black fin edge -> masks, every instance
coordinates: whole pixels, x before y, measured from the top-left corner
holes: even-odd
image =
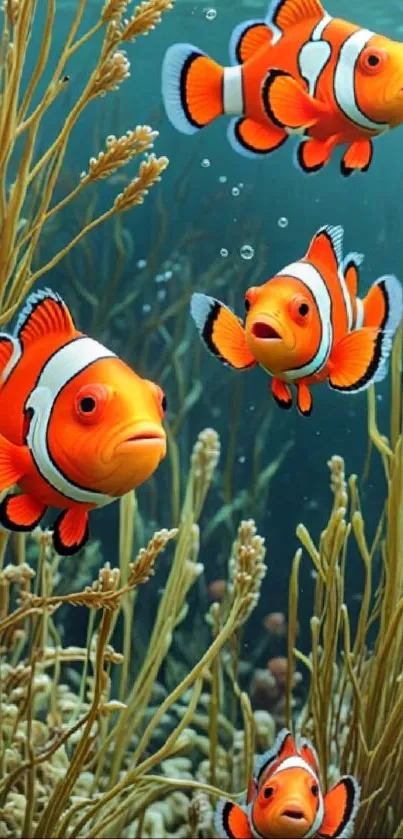
[[[312,174],[316,173],[326,166],[326,162],[319,163],[314,166],[310,167],[307,166],[303,158],[303,149],[306,144],[310,141],[309,140],[301,141],[297,148],[297,161],[302,171],[307,174]]]
[[[240,65],[245,63],[240,53],[242,44],[244,39],[248,33],[257,28],[267,28],[265,21],[257,21],[252,23],[243,30],[242,34],[239,39],[235,49],[235,55],[237,60]]]
[[[191,67],[194,62],[201,57],[204,57],[204,53],[193,51],[187,58],[182,67],[180,75],[180,94],[182,106],[185,112],[186,117],[190,124],[194,126],[197,130],[205,127],[205,123],[198,123],[193,117],[190,112],[186,96],[186,80]]]
[[[53,527],[53,544],[56,552],[61,556],[71,556],[79,552],[84,546],[88,540],[89,536],[89,527],[88,516],[84,534],[80,542],[69,546],[64,545],[59,534],[59,528],[65,516],[67,511],[64,510],[55,521]]]
[[[329,378],[330,387],[335,390],[343,393],[354,392],[358,391],[372,379],[379,365],[382,354],[382,344],[384,336],[384,326],[388,319],[390,307],[389,299],[385,285],[386,284],[380,281],[379,285],[384,296],[385,304],[385,313],[384,318],[375,341],[375,347],[373,356],[367,369],[361,378],[355,383],[344,388],[339,386],[333,386]]]
[[[355,172],[363,173],[367,173],[371,165],[373,158],[374,151],[372,142],[371,144],[371,150],[370,157],[368,163],[364,167],[360,168],[355,168],[347,167],[344,162],[344,155],[341,161],[340,168],[341,174],[345,177],[349,177]]]
[[[261,93],[263,105],[270,120],[279,128],[284,129],[285,125],[277,119],[270,105],[270,100],[269,95],[271,86],[278,77],[284,76],[292,78],[291,74],[285,71],[275,68],[271,68],[267,74],[262,87]]]
[[[18,524],[18,525],[9,518],[7,511],[8,502],[14,497],[18,497],[18,493],[7,495],[0,504],[0,524],[6,529],[12,532],[30,532],[39,525],[47,509],[44,507],[43,511],[37,519],[27,525]]]
[[[242,117],[236,123],[234,127],[234,133],[237,141],[242,147],[251,152],[257,155],[263,156],[271,153],[277,150],[287,141],[288,137],[287,133],[283,138],[282,137],[276,145],[269,149],[258,149],[255,147],[248,144],[240,134],[240,126],[245,119],[246,118]]]

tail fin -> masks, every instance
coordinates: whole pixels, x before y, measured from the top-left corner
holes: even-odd
[[[395,276],[384,276],[377,280],[370,289],[363,302],[364,314],[364,326],[371,326],[380,329],[382,334],[380,351],[381,357],[381,362],[377,371],[374,381],[380,381],[387,375],[388,362],[394,335],[401,322],[403,313],[403,287]]]
[[[192,134],[208,124],[224,113],[223,98],[223,86],[224,68],[215,62],[204,53],[190,44],[175,44],[168,49],[163,62],[162,71],[162,95],[167,115],[173,126],[183,133]]]

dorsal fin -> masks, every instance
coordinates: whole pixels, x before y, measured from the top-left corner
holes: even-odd
[[[320,228],[312,240],[306,256],[307,260],[315,264],[319,262],[320,264],[338,271],[343,262],[343,236],[344,232],[342,226],[325,226]]]
[[[258,785],[256,779],[257,778],[252,777],[249,781],[247,789],[246,803],[248,804],[256,797],[258,790]]]
[[[325,12],[319,0],[272,0],[269,9],[266,20],[268,26],[274,25],[279,31],[284,32],[296,25],[308,20],[319,21],[325,16]]]
[[[353,252],[348,254],[343,261],[343,272],[347,288],[351,297],[354,298],[357,296],[359,284],[359,269],[365,257],[361,254]]]
[[[25,346],[51,333],[59,333],[66,336],[72,336],[76,333],[74,322],[67,306],[59,294],[49,289],[44,289],[30,294],[19,316],[15,329],[14,334]]]
[[[297,750],[291,732],[284,728],[279,732],[272,748],[258,758],[255,765],[255,777],[259,787],[270,771],[275,771],[282,762],[287,758],[297,755]]]
[[[301,756],[310,766],[313,770],[318,777],[319,775],[319,762],[316,750],[313,746],[310,741],[305,738],[298,739],[297,747],[298,751]]]
[[[272,33],[264,20],[260,19],[252,19],[237,25],[231,36],[229,48],[231,64],[235,65],[246,62],[249,59],[262,47],[270,44],[272,37]]]
[[[10,361],[15,349],[15,345],[14,341],[10,336],[5,333],[0,333],[0,377],[3,370]]]
[[[4,384],[7,380],[10,374],[20,359],[22,352],[20,342],[16,338],[5,333],[0,333],[0,385]]]

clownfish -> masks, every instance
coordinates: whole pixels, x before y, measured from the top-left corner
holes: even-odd
[[[166,452],[166,435],[162,424],[166,403],[164,393],[156,384],[140,377],[111,351],[93,339],[76,330],[70,311],[60,296],[48,289],[30,294],[20,315],[13,335],[0,332],[0,493],[17,485],[21,493],[7,495],[0,504],[0,524],[8,530],[30,531],[39,524],[49,506],[62,510],[53,527],[53,540],[56,551],[62,555],[72,555],[82,548],[88,537],[88,511],[107,505],[147,480],[155,471]]]
[[[162,68],[162,93],[167,115],[173,125],[183,133],[192,134],[222,115],[234,116],[228,128],[229,143],[239,153],[248,157],[259,157],[274,151],[284,144],[289,135],[298,134],[301,139],[296,151],[295,164],[306,173],[318,172],[329,160],[336,145],[348,145],[340,165],[344,177],[355,171],[368,171],[373,153],[372,139],[403,122],[403,45],[344,20],[332,17],[325,12],[319,0],[272,0],[266,19],[250,20],[237,26],[230,40],[231,67],[221,66],[196,47],[189,44],[176,44],[167,49]]]
[[[343,776],[324,796],[321,790],[318,759],[314,748],[308,740],[301,738],[297,746],[289,730],[283,729],[279,734],[272,749],[257,759],[253,778],[248,789],[246,805],[242,807],[223,798],[219,800],[215,815],[215,828],[220,839],[302,839],[315,836],[321,839],[344,839],[351,837],[360,800],[360,787],[353,776]]]
[[[401,283],[393,276],[385,276],[376,280],[363,300],[357,296],[359,271],[363,258],[362,254],[352,253],[343,258],[343,228],[324,226],[316,233],[304,258],[285,267],[263,285],[250,288],[245,295],[246,318],[244,324],[226,305],[211,297],[198,293],[191,295],[191,313],[203,341],[208,349],[226,365],[239,370],[259,365],[272,376],[272,393],[280,408],[289,409],[292,404],[291,383],[297,387],[297,407],[302,415],[309,416],[313,407],[309,385],[327,381],[332,388],[342,393],[356,393],[387,376],[389,358],[394,335],[401,321],[403,310],[403,293]]]

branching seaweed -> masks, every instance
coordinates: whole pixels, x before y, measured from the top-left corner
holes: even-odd
[[[202,431],[192,453],[190,473],[177,529],[158,531],[132,563],[131,557],[137,508],[132,494],[122,499],[119,568],[101,567],[97,581],[78,593],[58,594],[53,589],[59,559],[54,554],[49,532],[38,529],[33,535],[39,550],[35,573],[28,561],[21,541],[18,563],[5,565],[0,575],[0,639],[1,645],[0,690],[2,730],[0,745],[0,824],[3,836],[64,837],[123,835],[128,825],[143,823],[152,802],[166,798],[172,787],[201,790],[216,797],[221,790],[208,782],[209,769],[201,779],[167,778],[165,770],[176,757],[198,748],[207,756],[213,777],[222,777],[219,762],[226,754],[219,741],[224,735],[236,750],[233,727],[225,718],[220,701],[214,725],[218,733],[213,751],[196,729],[209,727],[205,697],[222,650],[231,646],[257,603],[264,567],[264,545],[252,521],[241,523],[230,561],[230,590],[209,646],[173,690],[149,713],[158,684],[157,679],[176,630],[186,614],[189,591],[204,569],[199,560],[198,523],[219,457],[219,439],[213,430]],[[154,628],[143,663],[131,686],[125,661],[130,652],[137,589],[152,576],[157,558],[174,540],[176,544],[168,578],[154,622]],[[88,610],[88,648],[62,646],[57,611],[66,606]],[[243,712],[248,748],[253,741],[255,722],[246,696],[237,688],[235,671],[231,678]],[[122,654],[111,643],[121,614],[123,618]],[[158,731],[170,714],[169,733],[158,742]],[[245,782],[244,771],[232,781],[234,790],[240,791]],[[234,751],[226,772],[236,764]]]
[[[79,0],[63,48],[58,56],[54,55],[53,38],[57,12],[55,0],[47,0],[43,33],[37,49],[32,46],[37,26],[37,4],[29,0],[6,0],[2,11],[3,25],[0,50],[0,324],[7,322],[20,305],[35,281],[51,270],[92,230],[105,220],[142,202],[150,187],[158,181],[169,161],[164,157],[157,158],[152,154],[140,163],[138,173],[116,198],[108,210],[85,223],[58,252],[34,270],[33,265],[47,224],[57,218],[59,213],[93,183],[110,176],[136,156],[151,149],[157,133],[147,126],[140,126],[121,137],[108,136],[106,150],[90,160],[88,170],[63,199],[54,200],[71,134],[89,104],[96,99],[118,89],[130,74],[130,65],[124,47],[141,35],[147,34],[159,21],[163,13],[172,7],[174,0],[149,0],[140,4],[129,19],[122,18],[129,4],[125,1],[106,0],[96,23],[83,34],[79,34],[88,0]],[[89,75],[82,91],[75,101],[53,140],[49,139],[45,148],[39,148],[39,136],[46,135],[46,121],[55,103],[62,95],[69,83],[66,67],[74,55],[98,33],[103,33],[97,60]],[[50,80],[43,91],[43,78],[50,75]]]

